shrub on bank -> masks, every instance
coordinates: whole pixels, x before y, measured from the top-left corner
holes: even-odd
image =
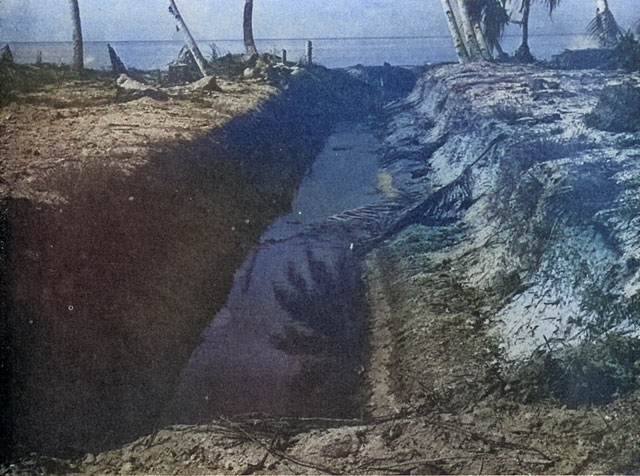
[[[592,316],[589,321],[578,317],[575,322],[583,327],[584,340],[577,346],[548,347],[539,349],[507,376],[508,389],[525,402],[530,402],[548,399],[555,400],[571,408],[587,405],[605,405],[624,394],[640,389],[640,339],[634,334],[625,332],[621,326],[636,326],[640,319],[640,294],[627,298],[611,292],[605,292],[595,286],[585,291],[581,309]]]

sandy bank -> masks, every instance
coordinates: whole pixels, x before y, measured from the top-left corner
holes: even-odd
[[[160,151],[185,145],[224,125],[231,119],[250,112],[276,92],[275,88],[258,81],[219,81],[222,92],[198,92],[183,97],[160,101],[145,97],[134,101],[120,102],[117,88],[109,81],[76,81],[47,86],[35,92],[21,94],[17,100],[2,108],[0,116],[0,152],[2,156],[2,197],[26,198],[49,203],[64,200],[64,190],[54,191],[48,178],[61,168],[102,167],[130,173],[149,162],[150,158]]]

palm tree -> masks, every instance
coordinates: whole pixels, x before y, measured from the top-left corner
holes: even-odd
[[[521,44],[515,53],[515,57],[519,62],[530,63],[536,59],[532,55],[528,43],[528,26],[531,3],[531,0],[522,0],[520,10],[522,17],[520,23],[522,30],[522,39]]]
[[[495,51],[499,59],[506,59],[508,55],[503,50],[500,44],[505,27],[509,24],[510,18],[505,7],[507,0],[481,0],[477,1],[469,2],[469,12],[476,28],[481,28],[483,35],[483,39],[490,56]]]
[[[488,60],[492,60],[492,50],[496,50],[502,56],[506,56],[500,47],[499,42],[504,28],[509,21],[509,17],[506,11],[504,3],[507,0],[453,0],[453,5],[451,0],[441,0],[460,63],[461,62]]]
[[[477,38],[473,23],[469,11],[468,4],[468,0],[457,0],[461,29],[465,41],[465,45],[472,60],[477,60],[482,58],[482,53],[480,43]]]
[[[82,34],[80,14],[78,0],[69,0],[72,15],[73,29],[73,55],[72,70],[80,71],[84,69],[83,48],[83,39]]]
[[[461,34],[450,0],[440,0],[443,7],[452,38],[454,42],[454,47],[460,63],[465,63],[471,60],[466,47],[465,42]]]
[[[252,23],[253,0],[245,0],[244,14],[243,21],[243,27],[244,43],[246,50],[246,54],[250,57],[259,53],[258,52],[253,38]]]
[[[530,63],[536,60],[532,55],[528,43],[529,31],[528,27],[531,4],[532,4],[534,0],[521,0],[520,11],[522,14],[522,18],[520,22],[522,29],[522,41],[520,46],[515,53],[515,58],[519,61],[525,63]],[[561,0],[542,0],[549,10],[550,16],[558,6]]]
[[[613,15],[609,9],[607,0],[597,0],[596,17],[592,20],[587,29],[589,35],[597,39],[601,47],[612,47],[616,45],[622,33],[622,31],[618,25]]]

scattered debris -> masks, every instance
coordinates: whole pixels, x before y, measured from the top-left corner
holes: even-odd
[[[121,74],[116,81],[116,84],[118,88],[118,98],[123,102],[136,100],[146,96],[157,100],[166,100],[168,97],[167,93],[157,88],[153,87],[129,77],[125,74]]]

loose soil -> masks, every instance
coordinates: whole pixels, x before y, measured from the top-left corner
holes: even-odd
[[[0,117],[0,152],[2,156],[2,180],[1,197],[23,198],[44,203],[58,203],[65,200],[64,190],[52,190],[51,178],[58,170],[66,168],[106,168],[131,173],[149,162],[153,156],[168,149],[181,147],[224,125],[231,119],[248,113],[276,92],[275,88],[263,82],[217,80],[222,92],[197,92],[163,101],[156,100],[146,97],[133,101],[120,103],[118,92],[111,80],[77,80],[48,85],[34,92],[18,94],[16,100],[3,107]]]
[[[282,172],[280,163],[254,163],[260,156],[248,157],[246,151],[224,149],[224,138],[210,135],[255,110],[277,92],[273,87],[258,81],[220,81],[221,93],[196,93],[159,102],[147,97],[122,103],[115,87],[110,81],[80,80],[53,85],[25,94],[1,109],[3,237],[6,316],[3,320],[3,366],[14,372],[6,380],[12,393],[7,397],[15,418],[13,436],[18,442],[31,441],[31,445],[21,450],[73,454],[64,448],[111,447],[154,429],[182,368],[199,339],[198,334],[226,300],[235,269],[267,225],[290,205],[296,174]],[[68,420],[71,408],[76,418]]]

